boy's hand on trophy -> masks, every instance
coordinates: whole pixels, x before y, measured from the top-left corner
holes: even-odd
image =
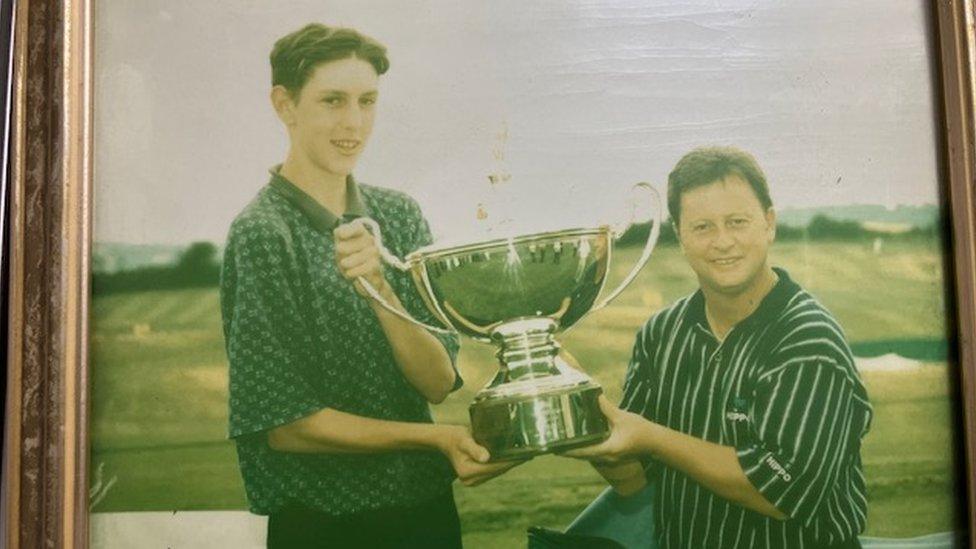
[[[489,463],[490,455],[488,451],[477,443],[471,436],[467,428],[453,425],[442,425],[443,433],[440,443],[441,450],[449,459],[460,481],[466,486],[476,486],[504,473],[514,467],[524,462],[524,460],[495,462]]]
[[[566,451],[560,455],[591,461],[595,464],[610,465],[620,464],[633,460],[642,453],[647,453],[642,449],[646,444],[646,439],[656,425],[641,416],[618,408],[608,400],[602,394],[599,398],[599,403],[601,410],[607,418],[611,429],[609,438],[598,444]]]
[[[373,236],[361,222],[353,221],[336,227],[333,233],[334,237],[336,258],[340,272],[347,279],[353,282],[357,292],[364,297],[369,297],[357,280],[360,276],[365,280],[384,297],[389,293],[389,286],[383,274],[383,266],[381,257]]]

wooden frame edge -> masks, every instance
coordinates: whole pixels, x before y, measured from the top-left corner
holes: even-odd
[[[23,323],[18,321],[18,311],[22,311],[24,306],[23,271],[24,229],[23,185],[23,157],[25,128],[24,111],[26,48],[25,48],[27,29],[24,23],[30,0],[18,0],[13,19],[14,48],[12,78],[11,141],[10,213],[8,310],[7,379],[4,437],[4,476],[6,484],[6,532],[5,547],[12,549],[20,546],[21,436],[22,396],[19,389],[22,385],[23,355]]]
[[[937,20],[942,84],[944,162],[949,180],[948,199],[951,216],[953,274],[954,278],[959,384],[966,479],[967,520],[969,527],[969,547],[976,549],[976,485],[973,475],[976,464],[976,341],[973,336],[976,325],[976,229],[976,203],[974,199],[976,156],[976,134],[974,130],[974,60],[974,39],[974,4],[965,0],[939,0],[937,7]]]
[[[92,161],[93,135],[92,131],[93,87],[92,59],[93,45],[91,0],[66,0],[63,11],[65,31],[62,48],[65,61],[62,70],[62,87],[65,100],[61,134],[63,155],[61,168],[65,179],[63,199],[65,218],[60,231],[64,248],[64,265],[62,269],[62,306],[64,385],[62,403],[64,414],[64,462],[62,471],[65,495],[62,508],[62,540],[72,540],[74,547],[87,547],[88,537],[88,326],[90,298],[89,280],[92,232]]]
[[[7,547],[86,547],[88,539],[88,345],[89,269],[92,215],[91,200],[92,178],[92,0],[18,0],[14,20],[13,121],[12,142],[10,282],[6,435],[7,529],[4,541]]]

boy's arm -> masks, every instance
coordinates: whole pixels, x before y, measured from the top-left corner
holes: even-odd
[[[488,463],[489,452],[475,442],[465,427],[454,425],[386,421],[354,415],[332,409],[324,409],[310,415],[270,430],[268,434],[268,443],[274,450],[301,453],[371,453],[404,450],[437,450],[449,459],[461,482],[472,487],[503,473],[521,462],[515,461]]]
[[[410,384],[430,402],[441,403],[456,385],[456,372],[450,357],[441,342],[427,330],[392,313],[367,295],[357,280],[361,276],[379,292],[390,305],[405,313],[404,307],[383,275],[382,260],[373,237],[362,224],[353,222],[336,228],[334,232],[338,265],[344,277],[353,282],[358,292],[366,298],[377,317],[392,348],[395,361]]]

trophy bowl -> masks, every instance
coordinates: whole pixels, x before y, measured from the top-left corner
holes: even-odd
[[[437,244],[421,248],[400,261],[379,245],[384,261],[409,272],[427,307],[445,326],[472,339],[496,346],[499,370],[492,380],[477,394],[469,408],[473,438],[490,452],[493,461],[525,458],[596,443],[609,436],[609,426],[597,403],[603,388],[571,363],[555,338],[589,313],[604,307],[632,281],[649,258],[659,233],[661,203],[651,185],[640,183],[655,196],[657,208],[642,255],[623,282],[602,300],[597,302],[607,280],[615,237],[622,233],[605,226],[543,232],[457,244]],[[392,312],[437,332],[444,329],[423,324],[398,310],[388,307]],[[380,243],[379,228],[372,220],[364,220]],[[366,292],[386,306],[380,295],[365,283]]]

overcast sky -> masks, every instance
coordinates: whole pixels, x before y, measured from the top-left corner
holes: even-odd
[[[224,239],[230,221],[267,181],[267,168],[283,160],[287,138],[270,107],[268,54],[275,39],[311,21],[356,27],[387,45],[393,67],[381,80],[381,96],[374,135],[355,172],[361,181],[405,190],[419,200],[437,235],[459,232],[475,224],[479,203],[493,217],[571,226],[618,220],[628,187],[636,181],[650,181],[662,189],[672,165],[689,149],[704,144],[734,144],[754,153],[766,171],[777,208],[864,203],[888,205],[937,202],[937,160],[931,37],[925,0],[737,1],[450,1],[420,0],[278,1],[102,0],[96,5],[96,100],[95,239],[102,242],[169,243]],[[500,133],[507,130],[504,152],[512,180],[493,189],[488,182]]]

